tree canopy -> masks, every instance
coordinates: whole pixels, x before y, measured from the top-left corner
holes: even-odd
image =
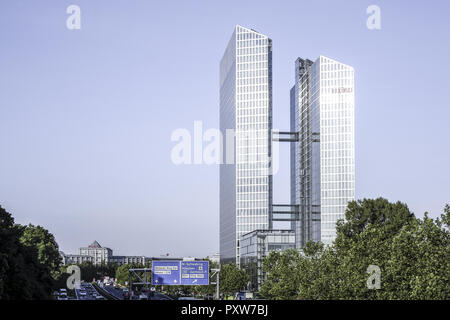
[[[47,299],[50,297],[52,288],[54,281],[51,274],[51,270],[56,270],[49,267],[45,262],[48,257],[50,262],[52,260],[46,254],[44,249],[40,254],[39,246],[40,240],[40,234],[46,234],[50,238],[50,234],[44,229],[40,230],[37,235],[31,229],[27,231],[27,227],[25,227],[15,224],[13,217],[5,209],[0,206],[0,299],[10,300],[27,299]]]
[[[49,231],[44,228],[40,226],[35,226],[30,224],[23,229],[23,233],[21,237],[21,243],[26,246],[36,248],[38,253],[38,259],[39,263],[45,267],[49,273],[56,276],[59,272],[59,268],[61,264],[62,260],[59,252],[59,248],[53,235]]]
[[[237,292],[243,289],[247,286],[249,279],[247,272],[243,269],[239,269],[234,263],[229,263],[227,264],[223,264],[220,269],[219,280],[220,281],[219,286],[220,292],[226,295],[232,295]]]
[[[260,291],[265,297],[275,299],[450,299],[450,237],[449,233],[450,207],[446,206],[442,217],[434,220],[426,214],[423,219],[416,218],[404,203],[389,203],[386,199],[379,198],[374,200],[368,199],[349,203],[344,219],[337,223],[337,237],[331,246],[325,247],[319,243],[308,243],[299,254],[295,249],[282,252],[271,252],[263,262],[263,269],[267,278]],[[367,281],[370,275],[366,272],[369,265],[379,266],[381,273],[381,289],[373,290],[367,288]]]

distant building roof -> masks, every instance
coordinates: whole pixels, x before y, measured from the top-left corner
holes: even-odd
[[[100,244],[96,241],[95,240],[94,242],[87,247],[91,248],[102,248]]]

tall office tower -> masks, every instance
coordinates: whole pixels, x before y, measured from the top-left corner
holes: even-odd
[[[321,56],[314,62],[297,58],[295,65],[295,84],[291,91],[291,132],[298,132],[298,142],[291,145],[291,198],[292,204],[298,204],[300,211],[300,220],[292,222],[291,228],[295,231],[297,248],[303,247],[308,240],[321,241],[325,244],[331,244],[336,236],[335,226],[338,219],[343,219],[347,203],[354,199],[355,181],[354,154],[354,68],[323,56]]]
[[[270,229],[269,213],[272,203],[272,178],[269,171],[271,152],[272,106],[272,42],[268,37],[251,29],[236,26],[220,64],[220,128],[225,140],[223,158],[224,163],[220,167],[220,254],[222,263],[233,262],[240,263],[240,249],[239,238],[244,234],[259,229]],[[235,138],[230,138],[229,131],[234,130]]]

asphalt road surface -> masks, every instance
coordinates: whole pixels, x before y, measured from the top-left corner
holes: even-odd
[[[82,282],[80,287],[79,289],[75,289],[75,293],[77,298],[77,300],[104,300],[104,297],[99,294],[91,284],[84,282]]]
[[[124,299],[122,289],[118,288],[114,288],[113,286],[104,286],[103,289],[107,291],[109,293],[122,300]],[[153,296],[151,296],[150,300],[174,300],[168,296],[156,291],[154,293],[153,291]],[[135,299],[139,299],[136,295]]]

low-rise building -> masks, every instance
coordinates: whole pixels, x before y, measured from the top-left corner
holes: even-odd
[[[64,265],[69,264],[67,265],[74,264],[80,264],[84,262],[90,262],[94,264],[95,262],[95,258],[92,256],[85,255],[69,254],[64,254],[64,252],[60,251],[61,259],[62,257],[62,262]]]
[[[110,258],[110,262],[114,262],[118,264],[118,265],[127,264],[145,264],[153,259],[147,257],[141,256],[113,256],[111,257]]]
[[[144,264],[153,259],[142,256],[114,256],[112,249],[106,247],[102,247],[96,240],[93,243],[86,247],[82,247],[78,249],[78,254],[65,254],[62,252],[60,252],[62,258],[63,264],[80,264],[84,262],[90,262],[96,265],[104,263],[117,263],[118,265],[127,264]]]
[[[113,254],[113,251],[109,248],[103,247],[96,241],[95,241],[87,247],[82,247],[78,249],[78,255],[81,256],[88,256],[93,257],[94,261],[94,264],[108,263]]]
[[[264,275],[262,269],[262,260],[268,255],[270,251],[283,251],[291,248],[295,248],[295,232],[291,230],[257,230],[250,232],[243,235],[240,240],[241,253],[240,262],[241,267],[247,271],[250,277],[250,290],[259,290],[264,280]]]
[[[112,249],[106,247],[102,247],[96,240],[93,243],[86,247],[82,247],[78,249],[78,254],[66,254],[60,250],[63,265],[76,264],[80,264],[84,262],[89,262],[95,265],[110,263],[116,263],[117,265],[130,264],[135,264],[146,265],[154,260],[163,260],[180,261],[188,258],[170,257],[166,255],[159,257],[131,256],[115,256]],[[214,261],[218,261],[218,257],[216,253],[211,260]],[[202,259],[192,257],[191,260],[204,260]]]

